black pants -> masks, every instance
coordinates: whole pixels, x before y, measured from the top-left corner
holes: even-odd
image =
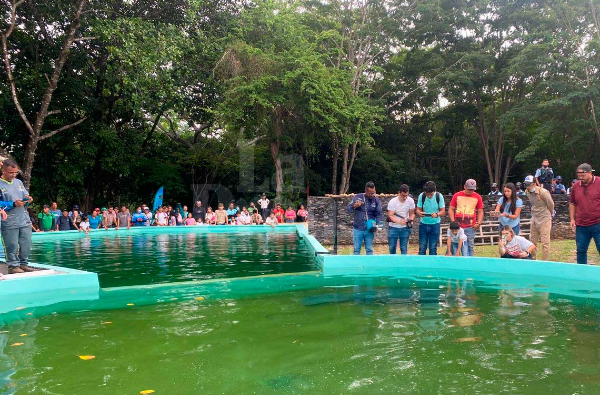
[[[532,259],[531,255],[526,256],[528,257],[523,258],[517,257],[510,255],[507,253],[505,253],[505,254],[501,256],[501,258],[514,259],[527,259],[531,260]]]
[[[263,223],[269,216],[269,209],[267,208],[263,209],[262,207],[261,210],[261,215],[263,219]]]

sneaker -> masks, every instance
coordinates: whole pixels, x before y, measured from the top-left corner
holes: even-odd
[[[16,267],[17,266],[13,267],[9,267],[8,272],[9,274],[13,274],[24,273],[24,269],[23,271],[20,267]]]
[[[31,272],[35,271],[35,269],[27,265],[21,265],[20,268],[23,272]]]

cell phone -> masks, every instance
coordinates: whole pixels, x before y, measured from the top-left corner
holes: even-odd
[[[29,197],[28,199],[27,197],[21,200],[23,202],[28,202],[29,201]]]

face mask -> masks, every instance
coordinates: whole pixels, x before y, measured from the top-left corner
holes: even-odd
[[[141,213],[141,210],[137,210],[137,213]]]

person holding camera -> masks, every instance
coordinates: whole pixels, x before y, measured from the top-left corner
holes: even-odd
[[[516,235],[513,229],[509,224],[502,227],[501,233],[501,237],[499,241],[499,253],[501,258],[522,259],[532,259],[532,255],[536,249],[535,244],[523,237]]]
[[[398,196],[391,199],[388,204],[388,219],[389,223],[388,232],[389,254],[396,254],[398,240],[400,240],[400,253],[406,256],[409,238],[412,232],[412,224],[415,214],[415,202],[409,195],[409,188],[407,184],[402,184],[399,189]]]
[[[437,249],[439,240],[441,224],[441,218],[445,213],[445,202],[443,197],[440,193],[436,191],[436,186],[433,181],[429,181],[425,184],[424,191],[419,196],[417,200],[417,214],[422,217],[419,226],[419,255],[425,255],[429,246],[429,255],[437,255]]]
[[[0,179],[0,201],[12,203],[5,208],[7,217],[2,223],[1,232],[5,248],[6,258],[6,262],[9,268],[7,273],[14,274],[34,271],[34,269],[28,266],[28,258],[31,248],[31,237],[32,233],[31,222],[26,206],[31,203],[33,199],[25,188],[21,180],[16,178],[19,172],[19,167],[13,160],[7,159],[2,164],[2,173]]]
[[[374,183],[370,181],[365,184],[365,192],[355,195],[350,203],[347,207],[347,212],[354,215],[353,226],[353,235],[354,255],[360,255],[363,241],[367,255],[373,255],[373,243],[376,231],[382,226],[383,220],[382,204],[380,200],[375,196],[376,192]]]

